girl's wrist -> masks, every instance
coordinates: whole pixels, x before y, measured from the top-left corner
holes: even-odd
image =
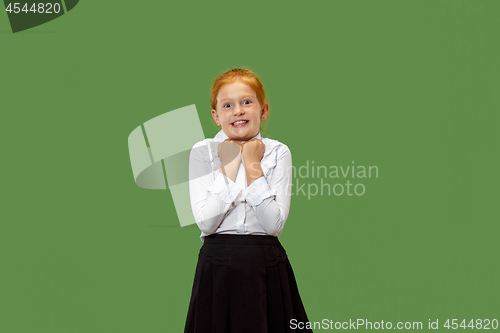
[[[250,167],[258,165],[260,168],[261,162],[262,161],[252,160],[244,160],[243,158],[243,163],[245,167]]]
[[[247,186],[249,186],[256,180],[264,176],[262,169],[259,170],[261,171],[248,171],[248,169],[246,173],[247,177]]]
[[[244,164],[246,176],[247,176],[248,186],[255,180],[263,176],[264,176],[263,171],[261,167],[260,161],[250,161],[252,162],[247,162]]]

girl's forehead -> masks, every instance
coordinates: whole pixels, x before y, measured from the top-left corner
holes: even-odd
[[[220,88],[218,93],[217,100],[222,100],[222,98],[226,98],[237,97],[241,95],[246,95],[250,94],[254,96],[256,96],[256,92],[246,83],[239,80],[237,80],[237,81],[225,84]]]

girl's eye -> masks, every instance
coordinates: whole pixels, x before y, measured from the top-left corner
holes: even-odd
[[[225,107],[229,107],[232,106],[228,103],[227,103],[223,106]]]
[[[251,102],[247,100],[242,103],[246,104],[250,104]]]

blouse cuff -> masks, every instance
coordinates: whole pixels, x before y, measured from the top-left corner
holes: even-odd
[[[226,176],[218,171],[217,172],[218,174],[215,179],[212,186],[209,186],[207,189],[209,192],[217,196],[226,203],[229,204],[235,201],[236,197],[241,193],[242,189],[241,187]]]
[[[260,205],[265,199],[272,198],[274,199],[276,196],[276,192],[271,189],[268,184],[264,177],[264,175],[256,180],[249,186],[242,191],[243,198],[244,196],[247,202],[253,207]]]

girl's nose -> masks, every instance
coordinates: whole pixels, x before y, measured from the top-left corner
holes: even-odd
[[[242,107],[238,105],[238,107],[237,105],[234,109],[234,113],[232,114],[237,115],[244,114],[244,111]]]

